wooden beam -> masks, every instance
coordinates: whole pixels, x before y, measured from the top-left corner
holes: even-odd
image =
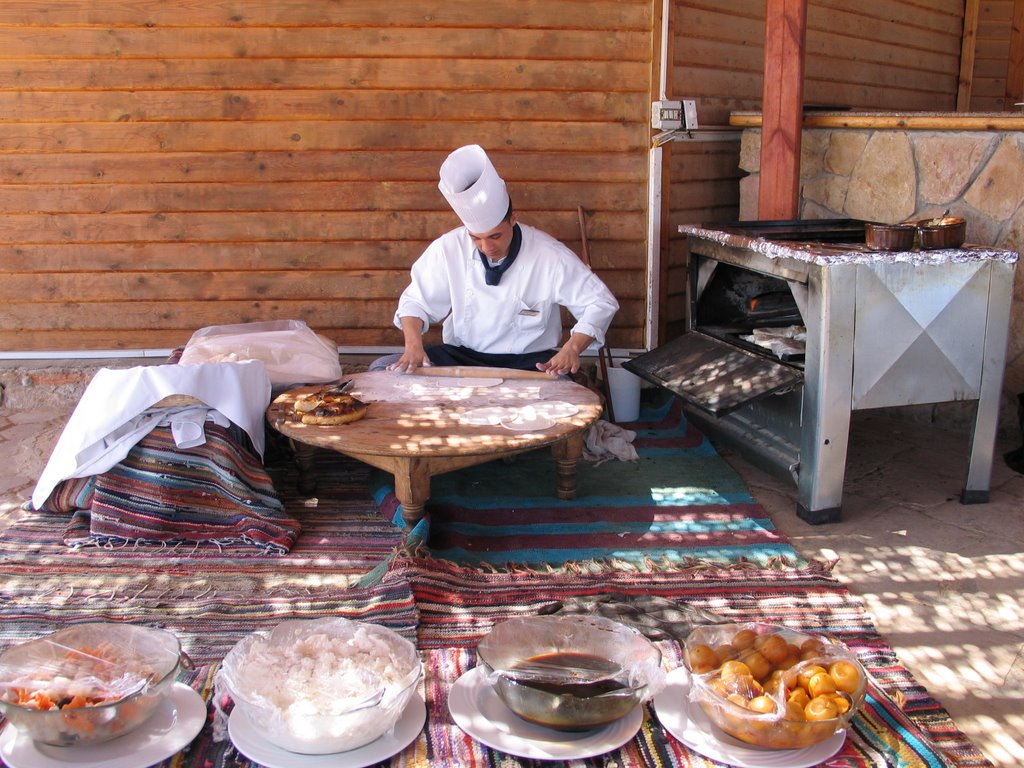
[[[950,131],[1024,131],[1024,116],[1000,113],[960,115],[956,113],[917,114],[909,113],[893,114],[844,112],[831,114],[812,113],[803,118],[803,128],[824,128]],[[743,128],[758,128],[764,126],[761,113],[732,113],[729,120],[729,126]]]
[[[798,218],[799,172],[803,102],[804,62],[806,29],[806,0],[766,0],[763,100],[758,214],[761,220]]]
[[[1005,95],[1003,107],[1004,111],[1012,111],[1015,104],[1024,101],[1024,0],[1014,0],[1005,88]]]
[[[970,112],[977,40],[980,0],[966,0],[962,36],[960,71],[956,107],[957,112]]]

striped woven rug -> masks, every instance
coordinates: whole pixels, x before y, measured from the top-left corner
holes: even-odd
[[[721,569],[644,573],[633,572],[583,573],[486,572],[435,560],[415,559],[396,562],[395,570],[413,585],[419,616],[419,645],[425,650],[428,711],[427,729],[415,748],[393,766],[414,766],[427,754],[443,765],[504,766],[534,765],[490,752],[459,729],[448,712],[447,696],[458,677],[476,664],[475,645],[494,623],[513,616],[554,612],[572,600],[598,595],[655,596],[716,613],[728,621],[762,621],[832,635],[853,648],[871,676],[867,703],[854,720],[843,748],[824,765],[840,768],[899,766],[903,768],[983,767],[992,765],[956,726],[944,709],[911,676],[876,631],[861,602],[832,577],[813,568],[774,571]],[[592,764],[635,768],[651,766],[693,766],[703,768],[720,765],[692,752],[665,731],[649,706],[640,733],[632,741]],[[682,664],[680,643],[674,640],[656,641],[670,669]]]
[[[687,568],[622,567],[501,570],[415,556],[399,543],[399,530],[381,516],[369,493],[367,470],[327,453],[319,457],[321,489],[315,501],[295,495],[292,472],[285,470],[278,487],[287,511],[302,522],[302,533],[288,555],[272,556],[202,547],[187,549],[136,547],[70,550],[60,542],[67,518],[31,513],[0,537],[0,648],[42,635],[71,623],[104,620],[162,626],[176,633],[197,667],[182,677],[210,704],[228,708],[231,701],[214,695],[213,680],[221,659],[242,636],[289,619],[339,615],[387,625],[418,643],[424,660],[423,694],[429,710],[426,726],[413,743],[386,763],[390,768],[467,767],[537,768],[538,763],[490,750],[456,727],[448,710],[448,695],[456,679],[475,663],[475,643],[499,620],[514,615],[556,611],[574,599],[598,595],[649,595],[714,612],[730,620],[758,619],[836,635],[856,651],[874,677],[869,703],[856,721],[844,748],[829,765],[856,768],[892,766],[981,768],[990,765],[956,727],[942,707],[917,684],[874,629],[861,604],[816,563],[764,569],[748,559],[741,567],[696,556]],[[713,764],[690,751],[661,728],[654,709],[646,705],[642,731],[625,746],[599,758],[568,763],[575,768],[617,765],[621,768],[709,767]],[[210,722],[188,749],[161,764],[165,768],[245,768],[250,765],[217,730],[212,705]],[[668,668],[680,664],[679,642],[660,640]]]
[[[553,495],[557,484],[556,465],[547,449],[521,455],[512,463],[497,461],[432,478],[427,542],[431,556],[463,564],[493,567],[559,567],[573,565],[641,568],[647,570],[729,563],[734,567],[800,567],[807,564],[776,530],[763,507],[754,501],[742,480],[702,434],[684,418],[678,397],[645,405],[637,422],[625,426],[636,432],[637,461],[578,462],[576,500],[559,502]],[[401,510],[394,493],[394,479],[380,471],[372,476],[373,492],[385,515],[398,521]]]
[[[152,545],[132,544],[70,548],[62,541],[71,516],[66,513],[27,511],[0,538],[0,577],[6,599],[0,608],[35,600],[60,602],[63,596],[90,594],[94,606],[112,605],[127,600],[160,596],[173,613],[177,600],[206,594],[214,602],[219,594],[240,594],[297,599],[326,590],[343,590],[359,582],[388,559],[403,544],[402,531],[383,518],[368,491],[368,467],[330,452],[317,452],[318,494],[310,499],[298,494],[295,468],[283,463],[271,469],[274,485],[288,515],[302,524],[297,543],[288,554],[273,554],[252,546],[220,547],[210,543]]]
[[[298,495],[294,468],[284,463],[269,469],[286,512],[301,523],[301,533],[288,554],[271,554],[252,546],[219,547],[208,544],[93,546],[71,549],[62,542],[70,518],[67,513],[27,512],[0,537],[0,649],[45,635],[71,624],[96,621],[124,622],[163,627],[175,633],[196,667],[180,677],[212,703],[214,675],[222,659],[236,642],[253,631],[268,629],[287,619],[340,616],[382,624],[415,641],[418,615],[410,584],[402,578],[381,580],[379,573],[403,545],[401,531],[381,516],[368,491],[368,468],[329,452],[317,453],[318,495],[310,499]],[[213,719],[186,751],[160,765],[179,768],[243,767],[249,765],[226,740],[217,741]]]

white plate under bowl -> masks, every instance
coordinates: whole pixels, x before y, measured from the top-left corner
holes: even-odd
[[[161,762],[187,747],[201,731],[207,720],[207,707],[201,696],[188,685],[177,681],[149,719],[132,732],[113,740],[94,745],[59,747],[35,743],[26,735],[18,732],[14,726],[8,725],[0,734],[0,758],[10,768],[142,768]]]
[[[386,733],[371,743],[350,751],[326,754],[305,755],[285,750],[269,742],[264,736],[238,708],[233,709],[228,721],[228,731],[230,739],[238,751],[247,758],[268,768],[364,768],[388,759],[398,753],[415,740],[421,731],[426,718],[426,709],[423,699],[417,694],[413,695],[400,716],[391,733]]]
[[[808,768],[816,766],[835,755],[846,741],[846,730],[839,730],[831,737],[817,744],[800,749],[776,750],[758,747],[735,739],[714,726],[701,707],[689,701],[690,677],[686,667],[679,667],[667,675],[665,688],[652,700],[656,716],[666,730],[685,745],[705,757],[740,768]]]
[[[449,695],[449,709],[456,724],[471,737],[489,747],[515,756],[540,760],[566,760],[581,759],[601,755],[616,749],[631,740],[639,730],[643,721],[643,708],[639,705],[622,718],[604,727],[578,733],[558,731],[531,723],[519,717],[506,706],[497,695],[481,667],[475,667],[464,674],[457,680]]]

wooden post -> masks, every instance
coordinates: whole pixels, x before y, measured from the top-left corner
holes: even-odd
[[[966,0],[965,5],[962,39],[960,69],[956,108],[957,112],[970,112],[976,51],[980,0]]]
[[[799,184],[806,21],[806,0],[766,0],[763,100],[758,211],[759,219],[798,219]]]
[[[1015,0],[1013,4],[1013,11],[1010,41],[1003,107],[1003,111],[1014,111],[1016,103],[1024,101],[1024,2],[1020,0]]]

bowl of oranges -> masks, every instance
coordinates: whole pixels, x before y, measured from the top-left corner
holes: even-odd
[[[715,726],[740,741],[769,749],[801,749],[820,743],[845,728],[864,701],[867,680],[865,671],[854,653],[844,644],[826,637],[797,631],[781,626],[759,623],[733,623],[699,626],[686,638],[684,659],[691,676],[690,700],[700,706]]]

